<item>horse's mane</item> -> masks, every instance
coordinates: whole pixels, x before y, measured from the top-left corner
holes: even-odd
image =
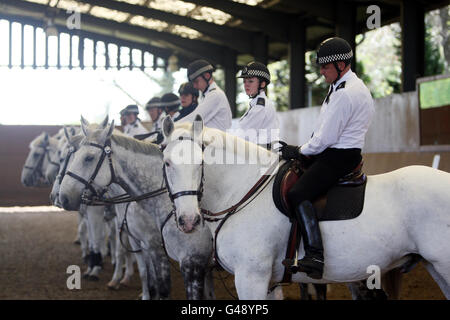
[[[269,155],[273,155],[273,153],[262,147],[256,144],[250,142],[242,138],[215,128],[204,127],[202,132],[203,138],[203,142],[206,146],[211,144],[216,147],[220,146],[224,149],[231,145],[224,142],[231,139],[233,143],[231,144],[234,148],[234,153],[255,149],[259,152],[264,152]],[[183,122],[185,123],[175,123],[175,129],[171,136],[172,141],[177,139],[181,136],[192,136],[192,123]],[[218,140],[213,137],[221,136],[222,138],[220,145]]]
[[[113,141],[120,146],[130,151],[143,154],[162,157],[162,154],[157,145],[149,142],[143,141],[138,140],[125,135],[119,131],[119,132],[114,131],[113,135],[111,137],[112,141]]]
[[[42,147],[47,147],[47,145],[44,141],[46,134],[47,133],[43,132],[31,141],[30,145],[29,146],[31,150],[31,148]],[[58,140],[56,138],[48,136],[48,144],[51,145],[55,146],[58,144]]]

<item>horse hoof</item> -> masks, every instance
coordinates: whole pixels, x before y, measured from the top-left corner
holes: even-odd
[[[100,280],[98,276],[93,275],[89,275],[88,278],[89,281],[98,282]]]
[[[75,239],[73,242],[73,244],[77,245],[81,245],[81,243],[79,239]]]
[[[123,278],[120,282],[120,285],[122,285],[126,287],[128,287],[130,285],[130,281],[131,282],[129,277],[127,277]]]
[[[120,286],[120,284],[115,281],[111,280],[107,285],[108,289],[113,290],[119,290]]]

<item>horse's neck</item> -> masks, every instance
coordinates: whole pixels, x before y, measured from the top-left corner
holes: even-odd
[[[268,169],[272,163],[262,164],[248,164],[248,160],[242,158],[238,160],[242,160],[229,164],[205,164],[204,196],[202,200],[202,208],[207,209],[211,211],[216,212],[226,209],[239,202],[248,192]],[[234,159],[234,150],[227,151],[228,158]],[[277,161],[277,156],[270,156],[271,161]],[[247,164],[238,164],[243,162]]]
[[[163,165],[162,158],[144,154],[129,151],[120,146],[113,143],[112,147],[113,153],[113,165],[117,179],[123,189],[132,196],[138,196],[151,191],[154,191],[164,186],[163,181],[162,169]],[[158,221],[163,220],[167,210],[166,205],[160,203],[166,200],[167,195],[165,194],[148,199],[139,202],[146,210],[154,213]]]

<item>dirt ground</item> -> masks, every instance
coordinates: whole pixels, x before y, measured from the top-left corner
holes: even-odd
[[[105,300],[122,300],[137,299],[140,292],[140,283],[137,267],[130,287],[123,287],[117,291],[110,290],[105,286],[112,277],[113,271],[109,258],[104,261],[104,269],[100,276],[100,281],[96,282],[82,280],[80,290],[69,290],[65,284],[69,276],[66,272],[68,265],[79,265],[82,271],[86,268],[81,259],[81,251],[79,246],[72,244],[76,235],[77,221],[77,213],[69,212],[18,212],[12,213],[0,212],[0,299],[37,299],[41,300],[54,299]],[[441,291],[423,267],[421,264],[404,277],[401,293],[401,299],[445,299]],[[234,299],[227,291],[235,295],[233,283],[233,277],[225,272],[218,272],[215,276],[215,290],[217,299]],[[172,261],[172,299],[185,299],[183,281],[177,265]],[[328,296],[330,300],[351,298],[346,285],[330,285]],[[286,299],[299,299],[298,285],[293,284],[282,288]],[[223,281],[226,285],[227,289],[224,288]]]

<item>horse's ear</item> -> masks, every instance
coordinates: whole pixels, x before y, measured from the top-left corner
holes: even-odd
[[[68,141],[70,141],[70,135],[68,131],[66,126],[63,127],[65,136]]]
[[[110,138],[112,134],[115,127],[114,122],[114,121],[113,119],[111,123],[107,134],[107,138]]]
[[[81,128],[84,135],[87,136],[87,128],[89,124],[89,123],[82,115],[81,117]]]
[[[44,137],[43,142],[47,144],[49,140],[49,136],[47,132],[42,133],[44,134]]]
[[[197,115],[193,123],[192,130],[192,135],[195,141],[196,140],[201,139],[201,136],[203,129],[204,126],[202,117],[199,115]]]
[[[100,127],[104,129],[108,124],[109,120],[109,116],[107,114],[105,118],[103,121],[100,125]]]
[[[76,134],[76,131],[74,127],[72,126],[71,125],[70,130],[72,136]]]
[[[163,120],[162,125],[162,130],[164,138],[167,138],[173,133],[174,129],[174,123],[171,117],[170,116],[166,116]]]

